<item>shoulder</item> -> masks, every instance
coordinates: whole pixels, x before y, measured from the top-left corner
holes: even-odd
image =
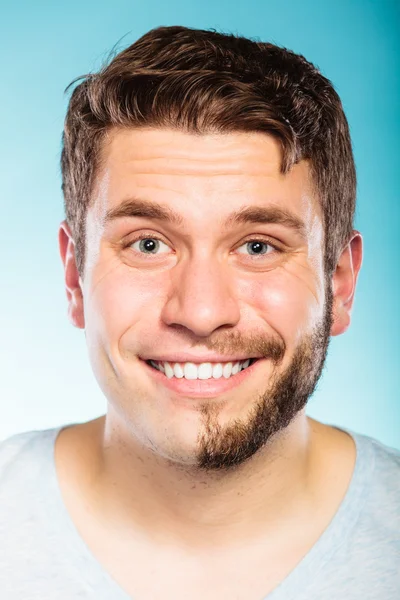
[[[394,491],[400,492],[400,450],[396,448],[389,446],[374,438],[360,433],[351,432],[355,439],[358,453],[361,459],[367,461],[371,469],[373,480],[384,488],[389,489],[393,488]]]
[[[34,477],[41,468],[42,461],[52,459],[52,449],[54,445],[54,441],[60,427],[42,430],[33,430],[15,434],[1,441],[0,442],[0,491],[5,484],[9,484],[22,473],[26,482]]]
[[[19,548],[26,548],[27,538],[35,539],[45,523],[46,514],[48,500],[52,490],[52,468],[54,439],[57,429],[39,431],[35,430],[16,434],[0,442],[0,539],[7,544],[7,551],[0,546],[0,564],[8,562],[8,552],[16,556],[21,556]]]
[[[357,448],[357,479],[361,493],[359,500],[363,506],[360,523],[368,530],[374,530],[378,536],[387,541],[400,539],[400,450],[387,445],[372,437],[358,433],[350,432],[355,440]]]

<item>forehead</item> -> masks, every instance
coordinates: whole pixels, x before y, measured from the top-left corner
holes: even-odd
[[[320,215],[320,206],[312,188],[308,161],[302,161],[296,165],[285,175],[280,172],[282,156],[280,142],[270,135],[254,132],[240,132],[196,135],[172,129],[144,128],[139,129],[115,128],[108,132],[101,149],[101,161],[96,180],[93,210],[100,218],[130,197],[134,197],[165,204],[172,204],[185,218],[198,218],[210,209],[226,216],[237,205],[271,205],[289,207],[299,217]]]

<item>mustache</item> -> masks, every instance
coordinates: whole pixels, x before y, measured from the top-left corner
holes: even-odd
[[[286,344],[282,338],[275,339],[264,336],[254,334],[245,336],[239,332],[222,335],[213,338],[197,340],[191,343],[191,347],[201,347],[223,354],[242,354],[246,356],[269,359],[273,362],[277,364],[281,362],[286,352]]]

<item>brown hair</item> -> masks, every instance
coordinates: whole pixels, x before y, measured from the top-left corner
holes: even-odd
[[[61,164],[65,214],[74,239],[78,272],[83,277],[85,257],[85,221],[87,210],[91,204],[96,173],[100,165],[101,142],[110,127],[169,127],[195,134],[240,132],[265,132],[276,137],[282,145],[281,173],[287,173],[292,165],[303,159],[309,159],[312,178],[322,209],[325,236],[324,249],[325,274],[329,277],[335,268],[341,251],[348,242],[353,229],[356,189],[356,175],[348,125],[340,99],[331,82],[312,64],[302,56],[282,47],[212,30],[189,29],[180,25],[152,29],[116,56],[97,73],[88,74],[72,93],[65,120]]]

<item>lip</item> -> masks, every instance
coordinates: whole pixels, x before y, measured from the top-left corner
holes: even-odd
[[[147,364],[144,359],[140,359],[146,371],[156,384],[164,387],[180,395],[190,398],[214,398],[239,386],[254,374],[255,370],[259,368],[261,364],[265,363],[266,359],[259,359],[247,368],[228,378],[211,379],[203,380],[198,379],[194,380],[188,380],[184,378],[179,379],[174,377],[170,379],[160,371]]]
[[[192,355],[188,353],[181,352],[179,353],[175,353],[168,356],[165,355],[161,356],[139,356],[142,361],[151,360],[158,362],[181,363],[191,362],[195,364],[208,363],[220,363],[244,361],[250,358],[260,358],[256,356],[240,356],[212,354],[196,355]]]

